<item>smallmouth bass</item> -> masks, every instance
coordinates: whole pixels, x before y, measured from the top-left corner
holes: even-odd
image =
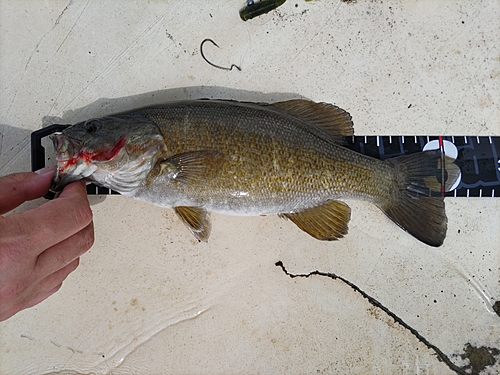
[[[293,222],[301,229],[319,240],[336,240],[347,234],[351,208],[338,199],[359,199],[373,203],[398,225],[421,241],[431,246],[441,246],[445,238],[447,226],[444,197],[430,197],[430,191],[440,191],[442,186],[437,177],[442,175],[442,163],[446,173],[445,189],[449,189],[460,175],[459,167],[439,151],[429,151],[382,161],[352,151],[342,146],[343,138],[354,134],[350,113],[334,105],[303,100],[292,100],[270,104],[215,100],[188,100],[150,107],[78,123],[51,137],[57,153],[57,169],[50,190],[57,192],[70,182],[83,179],[114,190],[124,195],[173,209],[198,240],[207,241],[211,230],[209,211],[232,215],[261,215],[276,214]]]

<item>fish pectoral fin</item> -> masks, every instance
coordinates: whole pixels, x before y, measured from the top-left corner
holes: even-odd
[[[343,137],[354,135],[353,122],[350,114],[346,111],[334,105],[327,103],[318,103],[306,100],[298,99],[281,102],[273,103],[272,106],[280,109],[304,121],[321,129],[332,139],[339,143],[343,143]]]
[[[215,178],[221,169],[221,165],[224,161],[224,155],[218,151],[212,150],[200,150],[178,154],[158,162],[155,168],[157,174],[166,174],[173,180],[184,182],[198,182]]]
[[[211,229],[211,224],[208,212],[205,209],[197,207],[182,206],[178,206],[173,209],[183,222],[193,234],[199,241],[207,242],[210,235]]]
[[[346,204],[337,200],[332,200],[322,205],[313,207],[300,212],[278,214],[280,217],[289,219],[301,229],[316,239],[329,241],[341,238],[348,233],[348,223],[350,219],[350,207]]]

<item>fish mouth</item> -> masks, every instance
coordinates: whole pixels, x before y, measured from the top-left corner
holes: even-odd
[[[49,191],[54,193],[58,193],[62,191],[64,187],[71,183],[79,180],[85,178],[76,174],[71,173],[71,171],[65,171],[59,167],[59,162],[57,167],[56,172],[53,178]]]
[[[49,190],[55,193],[62,191],[64,187],[70,183],[86,177],[83,173],[78,173],[79,169],[83,171],[82,165],[83,161],[78,158],[79,151],[81,150],[81,143],[77,140],[71,138],[60,132],[57,132],[50,136],[56,151],[57,168]]]
[[[107,164],[114,160],[119,163],[123,156],[126,140],[126,136],[120,136],[116,142],[108,147],[103,148],[98,150],[94,149],[88,149],[83,141],[69,136],[63,132],[59,132],[50,136],[56,151],[57,169],[51,185],[50,190],[55,193],[62,191],[65,186],[72,182],[82,179],[88,179],[93,181],[90,176],[104,164]]]
[[[78,141],[71,138],[65,135],[61,132],[57,132],[49,136],[52,141],[54,148],[56,151],[56,159],[59,163],[59,161],[66,161],[72,159],[81,147],[80,143]]]

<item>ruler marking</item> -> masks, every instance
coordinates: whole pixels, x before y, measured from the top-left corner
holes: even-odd
[[[480,137],[479,136],[475,137],[477,138],[477,143],[480,144]]]
[[[454,136],[450,137],[452,138],[452,143],[456,143],[455,142]]]
[[[402,144],[404,144],[404,137],[406,136],[402,136]]]
[[[494,193],[495,193],[494,187],[492,190],[492,195],[490,196],[495,197]]]
[[[469,189],[466,189],[466,197],[469,198]]]
[[[481,199],[482,195],[482,190],[480,187],[479,192],[479,196]]]
[[[464,136],[464,142],[467,143],[468,143],[467,138],[467,136]]]
[[[473,159],[475,172],[476,175],[479,175],[479,168],[476,155],[473,155]]]
[[[389,143],[392,144],[392,136],[389,136]]]
[[[492,144],[492,140],[490,135],[488,138],[489,139],[489,143]]]
[[[364,136],[364,142],[366,145],[367,141],[367,136]]]

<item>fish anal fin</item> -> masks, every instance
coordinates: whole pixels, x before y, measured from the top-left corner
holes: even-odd
[[[334,105],[327,103],[318,103],[311,101],[300,99],[295,99],[281,102],[273,103],[272,106],[280,109],[304,121],[321,129],[332,137],[337,141],[342,141],[342,137],[355,135],[351,115],[346,111]]]
[[[160,175],[167,176],[169,179],[181,182],[197,182],[210,180],[215,178],[218,174],[224,161],[224,157],[222,153],[214,150],[202,150],[177,154],[168,158],[158,161],[148,177],[148,182]]]
[[[348,230],[348,223],[350,219],[350,207],[346,204],[339,201],[331,200],[322,205],[313,207],[300,212],[286,213],[279,214],[280,217],[289,219],[301,229],[313,237],[320,240],[337,240],[347,234]]]
[[[174,210],[179,217],[192,233],[199,241],[207,242],[210,235],[211,229],[211,223],[210,218],[208,213],[205,209],[197,207],[182,206],[174,207]]]

